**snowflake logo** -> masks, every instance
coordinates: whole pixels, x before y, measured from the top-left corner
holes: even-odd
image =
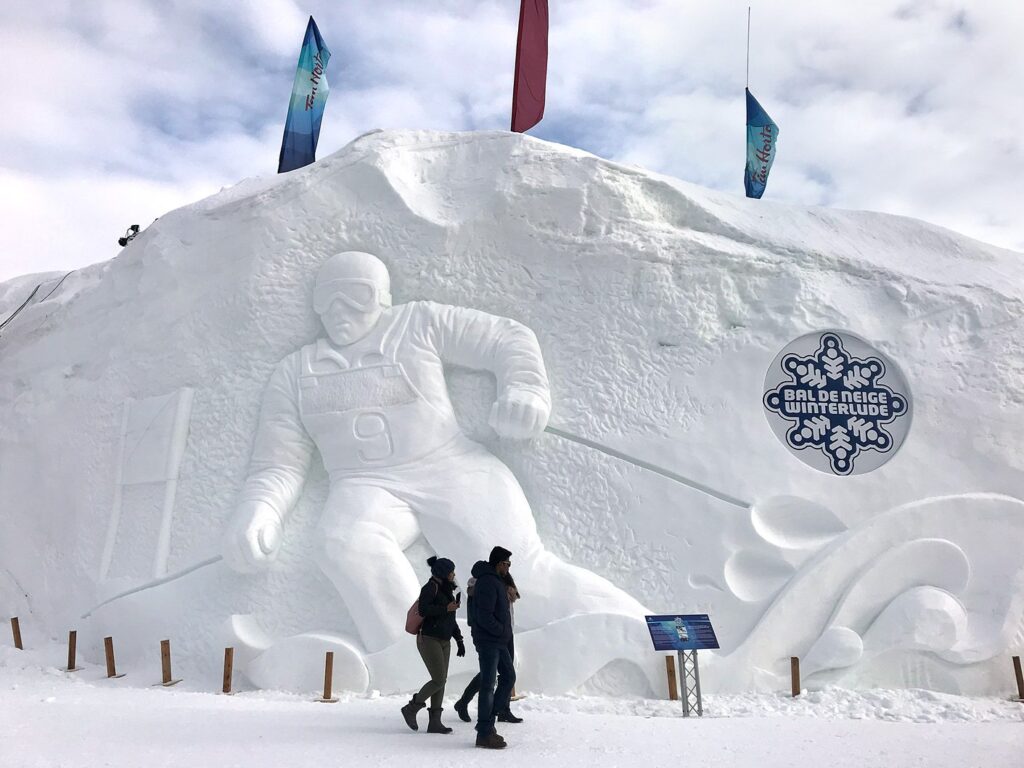
[[[895,440],[885,426],[908,412],[908,398],[880,382],[886,372],[886,365],[877,357],[857,358],[848,352],[839,336],[834,333],[823,333],[817,351],[808,357],[790,353],[782,358],[781,367],[790,380],[765,393],[763,402],[766,408],[791,423],[784,439],[792,449],[818,448],[827,456],[832,472],[839,475],[849,475],[859,454],[866,451],[890,452]]]

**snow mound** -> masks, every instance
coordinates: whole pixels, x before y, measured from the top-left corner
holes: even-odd
[[[125,669],[150,663],[159,638],[173,638],[177,666],[191,676],[215,681],[232,616],[247,615],[267,637],[353,633],[344,600],[373,598],[337,595],[313,564],[313,529],[327,493],[326,473],[316,465],[292,520],[277,567],[261,578],[243,578],[215,562],[167,580],[213,558],[245,473],[263,387],[278,360],[319,335],[310,299],[317,265],[343,249],[375,252],[390,268],[396,302],[426,299],[519,319],[538,335],[554,393],[552,426],[669,470],[678,481],[552,433],[527,445],[499,441],[485,422],[494,384],[486,375],[454,369],[447,376],[463,430],[509,464],[525,490],[546,546],[560,557],[605,576],[656,612],[710,613],[723,649],[702,665],[706,691],[782,690],[788,683],[788,657],[809,656],[807,686],[897,686],[994,695],[1010,691],[1007,655],[1024,644],[1024,333],[1023,257],[921,222],[873,213],[807,209],[733,197],[512,133],[376,132],[301,171],[249,181],[159,218],[111,261],[71,274],[22,278],[0,285],[4,320],[43,282],[47,286],[0,333],[0,495],[4,522],[0,548],[0,612],[22,615],[27,642],[78,627],[82,652],[99,661],[103,635],[114,634]],[[914,424],[899,454],[876,471],[853,477],[831,477],[801,464],[777,441],[762,413],[762,381],[776,353],[799,335],[832,328],[849,330],[875,344],[907,374],[914,400]],[[611,668],[596,672],[592,685],[606,692],[629,692],[635,678]],[[622,655],[649,669],[661,661],[636,638],[623,639]],[[158,580],[164,583],[109,602],[82,620],[97,604]],[[407,552],[425,579],[422,541]],[[553,690],[540,680],[521,680],[522,689]],[[572,638],[558,638],[558,652],[573,653]]]

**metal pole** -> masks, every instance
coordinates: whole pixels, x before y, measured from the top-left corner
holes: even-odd
[[[698,660],[696,649],[689,651],[678,651],[678,657],[682,690],[682,709],[684,718],[696,714],[699,718],[703,713]]]
[[[699,717],[702,717],[702,698],[699,672],[698,655],[696,650],[692,650],[692,656],[696,693],[697,713]]]
[[[689,704],[690,690],[689,681],[686,672],[686,658],[684,651],[677,651],[678,661],[678,665],[680,674],[681,690],[682,713],[685,718],[690,716],[688,702]]]
[[[749,74],[750,52],[750,47],[751,7],[748,6],[747,42],[746,55],[746,87],[749,88]]]

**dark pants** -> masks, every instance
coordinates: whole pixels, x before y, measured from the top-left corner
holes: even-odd
[[[478,672],[467,685],[462,695],[461,700],[469,704],[480,690],[480,675]],[[494,708],[497,716],[510,710],[510,700],[506,700],[502,706],[497,699]],[[509,642],[508,651],[514,662],[514,640]],[[512,689],[510,688],[509,695],[511,698],[511,693]]]
[[[443,705],[443,699],[449,665],[450,651],[451,642],[420,634],[417,638],[417,647],[431,678],[413,698],[419,703],[426,704],[429,698],[431,708],[440,709]]]
[[[479,735],[487,735],[494,730],[495,717],[500,709],[507,706],[516,677],[511,655],[507,646],[493,645],[477,645],[480,668],[480,688],[478,702],[478,719],[476,729]],[[495,679],[497,678],[497,688],[495,689]]]

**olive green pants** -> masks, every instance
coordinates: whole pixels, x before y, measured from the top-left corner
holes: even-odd
[[[450,656],[451,641],[436,638],[419,634],[417,638],[417,648],[431,678],[414,697],[417,702],[424,703],[430,698],[430,707],[434,709],[442,709]]]

